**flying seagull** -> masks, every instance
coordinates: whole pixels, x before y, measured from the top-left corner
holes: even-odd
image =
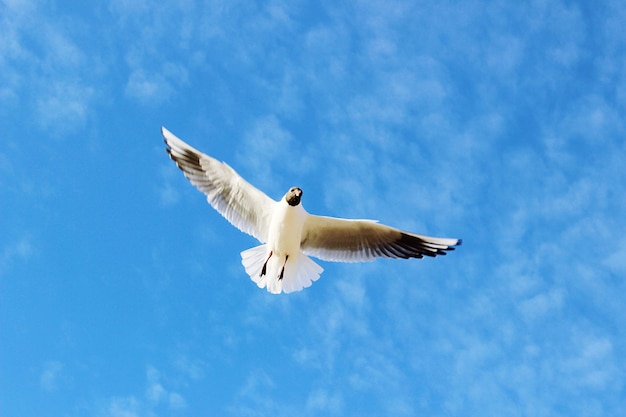
[[[323,269],[308,257],[312,256],[326,261],[343,262],[371,261],[378,257],[395,258],[421,258],[425,256],[433,257],[445,254],[461,243],[461,239],[430,237],[407,232],[369,220],[353,220],[313,215],[306,212],[301,203],[303,192],[299,187],[291,187],[279,201],[275,201],[246,181],[231,167],[193,148],[163,127],[162,133],[170,156],[191,183],[206,195],[208,203],[237,228],[259,240],[263,244],[241,252],[242,263],[248,275],[261,288],[275,294],[298,291],[309,286],[318,279]]]

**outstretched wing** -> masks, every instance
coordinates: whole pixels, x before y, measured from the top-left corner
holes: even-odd
[[[240,230],[253,236],[263,243],[267,242],[267,237],[272,210],[276,202],[246,181],[229,166],[195,149],[180,139],[163,127],[162,132],[167,148],[168,153],[190,182],[207,196],[207,201],[223,216],[232,224]]]
[[[369,220],[352,220],[320,216],[308,215],[304,225],[301,242],[301,248],[305,253],[327,261],[346,262],[356,262],[373,260],[378,257],[397,258],[420,258],[427,256],[445,255],[447,251],[454,250],[454,246],[461,245],[461,240],[457,239],[429,237],[406,232]]]

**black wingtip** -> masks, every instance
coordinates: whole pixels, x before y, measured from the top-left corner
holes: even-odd
[[[166,146],[165,149],[166,153],[170,156],[171,159],[173,159],[172,153],[172,149],[170,145],[164,137],[164,139],[163,141]]]
[[[161,133],[163,138],[163,142],[166,146],[165,150],[172,160],[174,160],[174,158],[172,154],[172,147],[168,141],[166,133],[164,133],[168,130],[163,126],[161,126]]]

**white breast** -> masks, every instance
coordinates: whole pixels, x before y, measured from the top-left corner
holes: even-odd
[[[283,200],[281,200],[274,211],[270,224],[267,243],[268,247],[275,255],[282,256],[291,254],[293,257],[299,252],[303,226],[307,214],[301,205],[293,207],[288,204]]]

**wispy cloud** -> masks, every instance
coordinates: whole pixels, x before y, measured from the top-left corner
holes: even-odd
[[[310,392],[306,401],[306,408],[311,414],[322,413],[325,415],[339,415],[344,411],[346,407],[336,389],[333,390],[321,389]]]
[[[125,145],[148,149],[134,134],[138,123],[162,123],[157,117],[212,133],[210,146],[194,143],[200,150],[216,151],[251,182],[277,198],[291,185],[306,185],[304,206],[314,213],[377,219],[416,232],[465,238],[464,247],[444,258],[344,266],[327,263],[321,280],[304,293],[275,298],[256,290],[244,275],[231,240],[213,223],[176,217],[176,226],[191,231],[195,245],[164,239],[158,250],[116,241],[132,260],[93,250],[110,222],[87,207],[69,207],[84,218],[62,217],[67,204],[51,195],[15,207],[39,204],[37,239],[17,232],[0,244],[0,274],[3,280],[36,254],[40,239],[58,240],[58,231],[80,230],[80,244],[68,244],[61,256],[45,258],[46,284],[76,303],[83,303],[79,273],[118,266],[121,289],[134,284],[138,270],[159,317],[107,308],[101,313],[125,326],[145,325],[146,343],[168,353],[195,343],[203,354],[177,356],[170,369],[160,361],[124,381],[128,391],[104,394],[98,416],[127,417],[196,413],[196,398],[215,402],[216,413],[236,415],[384,414],[389,415],[616,415],[622,408],[626,377],[620,372],[625,343],[621,320],[626,308],[618,295],[626,292],[625,210],[626,64],[623,31],[626,9],[618,0],[592,7],[579,2],[500,2],[484,8],[477,3],[374,1],[314,5],[279,0],[261,4],[183,1],[152,8],[151,2],[115,0],[83,17],[55,3],[4,1],[0,18],[0,116],[14,133],[35,128],[64,133],[86,128],[94,119],[119,121]],[[39,197],[47,181],[60,181],[54,160],[34,182],[25,172],[44,164],[18,163],[13,150],[23,142],[13,138],[0,155],[0,184],[14,196],[20,192]],[[47,298],[35,319],[45,316],[51,329],[70,313],[75,326],[73,348],[107,358],[85,339],[95,313]],[[152,198],[171,211],[186,194],[202,200],[160,149]],[[41,395],[60,394],[73,369],[66,361],[51,361],[35,367]],[[114,175],[129,181],[139,181],[137,160],[115,166]],[[210,391],[223,370],[230,377],[209,400],[193,393]],[[108,307],[132,292],[116,291],[99,302]],[[92,161],[100,164],[119,148],[102,148]],[[132,222],[132,212],[120,196],[120,211]],[[84,156],[64,148],[62,162]],[[92,135],[108,139],[110,133],[94,129]],[[106,112],[93,111],[109,99]],[[149,267],[127,268],[143,260]],[[23,318],[31,312],[17,308]]]
[[[275,400],[273,395],[269,394],[276,391],[277,387],[272,378],[265,372],[261,370],[252,370],[248,375],[243,385],[237,394],[233,405],[228,406],[229,414],[246,417],[251,417],[268,415],[287,416],[290,412],[285,400],[279,399]]]
[[[269,116],[258,119],[244,138],[242,150],[237,156],[237,160],[242,167],[239,171],[243,175],[243,170],[253,176],[247,180],[276,199],[282,197],[287,188],[293,185],[284,185],[281,189],[280,184],[276,184],[275,178],[279,172],[284,172],[289,169],[294,170],[299,167],[304,159],[291,133],[282,126],[278,118],[274,116]]]
[[[125,95],[132,100],[137,100],[140,104],[155,107],[171,99],[188,83],[189,77],[188,63],[178,59],[177,56],[167,56],[161,53],[163,44],[182,42],[181,37],[188,36],[188,29],[186,24],[180,25],[174,22],[180,17],[189,23],[194,13],[193,3],[172,5],[165,5],[161,8],[154,8],[147,2],[137,2],[132,4],[122,1],[115,1],[110,4],[110,10],[117,21],[121,35],[128,40],[123,48],[125,61],[128,67],[126,82],[124,88]]]
[[[180,194],[179,189],[173,182],[175,178],[180,179],[180,171],[169,161],[164,161],[168,163],[163,165],[159,172],[159,175],[162,180],[162,183],[158,192],[159,202],[164,206],[174,206],[180,199]],[[164,150],[162,157],[166,157]]]
[[[0,277],[4,275],[11,268],[14,263],[19,261],[23,262],[29,259],[33,255],[34,251],[32,240],[29,236],[24,236],[10,243],[6,243],[1,249],[0,256]]]
[[[162,375],[154,366],[148,366],[146,372],[146,379],[145,390],[143,395],[118,396],[107,399],[101,407],[98,414],[104,417],[146,417],[160,414],[161,413],[174,413],[179,412],[187,408],[187,401],[181,393],[168,389],[162,381]]]
[[[140,417],[145,415],[140,403],[135,397],[128,397],[124,398],[116,397],[111,399],[104,409],[98,414],[104,417]]]
[[[138,100],[144,104],[155,106],[167,100],[174,95],[178,88],[187,82],[187,70],[179,64],[166,63],[160,71],[148,70],[141,68],[141,64],[132,63],[132,67],[138,67],[131,70],[125,90],[126,94],[130,97]]]
[[[543,389],[548,383],[557,387],[560,398],[574,399],[574,393],[614,384],[621,387],[625,380],[614,372],[616,341],[609,331],[624,309],[607,300],[607,291],[611,275],[623,271],[621,240],[612,233],[624,224],[609,213],[623,211],[624,170],[612,155],[623,155],[624,112],[609,80],[619,78],[607,63],[618,56],[600,46],[602,74],[614,74],[596,84],[588,74],[589,86],[571,84],[572,76],[601,63],[590,62],[585,13],[574,4],[549,3],[515,4],[501,3],[489,9],[440,3],[422,7],[389,7],[374,3],[333,6],[327,12],[329,17],[304,30],[303,56],[292,59],[277,56],[283,67],[267,83],[306,80],[298,94],[316,96],[315,120],[321,152],[314,152],[324,166],[321,182],[327,208],[337,215],[360,217],[386,217],[420,231],[435,228],[447,231],[449,223],[466,232],[466,245],[459,249],[462,265],[455,263],[453,273],[425,260],[409,265],[370,264],[362,280],[339,279],[333,286],[335,296],[305,315],[308,333],[291,358],[301,368],[319,371],[320,381],[312,382],[307,399],[311,409],[339,410],[358,392],[368,392],[381,409],[409,415],[422,408],[439,410],[443,414],[472,411],[506,411],[548,415],[558,397]],[[274,144],[289,150],[298,136],[282,122],[296,120],[306,107],[293,98],[295,110],[287,117],[267,116],[253,127],[246,143],[252,151],[240,159],[256,164],[265,184],[272,178],[280,153],[262,154]],[[576,345],[582,326],[576,322],[580,308],[607,319],[588,324],[595,337]],[[394,29],[424,14],[423,25],[399,37]],[[306,53],[322,58],[323,66],[307,62]],[[330,381],[341,388],[331,394],[323,389]],[[361,30],[346,30],[356,19]],[[428,382],[429,388],[420,387],[415,377]],[[402,384],[386,387],[382,381],[398,381]],[[411,273],[421,280],[406,284]],[[620,57],[614,67],[624,67]]]
[[[86,52],[81,44],[77,39],[83,26],[78,22],[74,22],[70,19],[50,19],[50,9],[29,6],[29,2],[10,3],[4,18],[8,24],[2,26],[9,43],[2,42],[7,53],[0,54],[7,58],[0,60],[0,68],[5,80],[1,96],[11,101],[5,111],[17,111],[14,109],[23,109],[36,115],[34,121],[39,127],[60,133],[72,132],[81,127],[88,121],[93,103],[98,90],[98,78],[101,72],[94,68],[99,61],[99,55],[93,51]]]
[[[36,104],[38,119],[42,127],[64,132],[73,130],[82,127],[87,120],[89,113],[90,103],[94,94],[93,88],[76,82],[68,81],[54,81],[43,91]]]
[[[45,364],[42,372],[39,379],[40,386],[44,391],[51,392],[58,390],[61,382],[64,366],[62,362],[58,361],[50,361]]]
[[[620,275],[626,275],[626,238],[623,238],[619,243],[614,246],[615,247],[614,252],[607,255],[603,263],[615,274]]]
[[[175,362],[175,366],[177,370],[187,377],[194,381],[198,381],[203,379],[205,377],[207,364],[202,360],[196,359],[192,359],[184,355],[180,355]]]
[[[147,370],[147,384],[145,396],[148,401],[154,406],[163,405],[167,405],[168,409],[175,410],[186,408],[186,402],[184,398],[180,393],[166,390],[161,383],[161,379],[159,371],[150,365]]]

